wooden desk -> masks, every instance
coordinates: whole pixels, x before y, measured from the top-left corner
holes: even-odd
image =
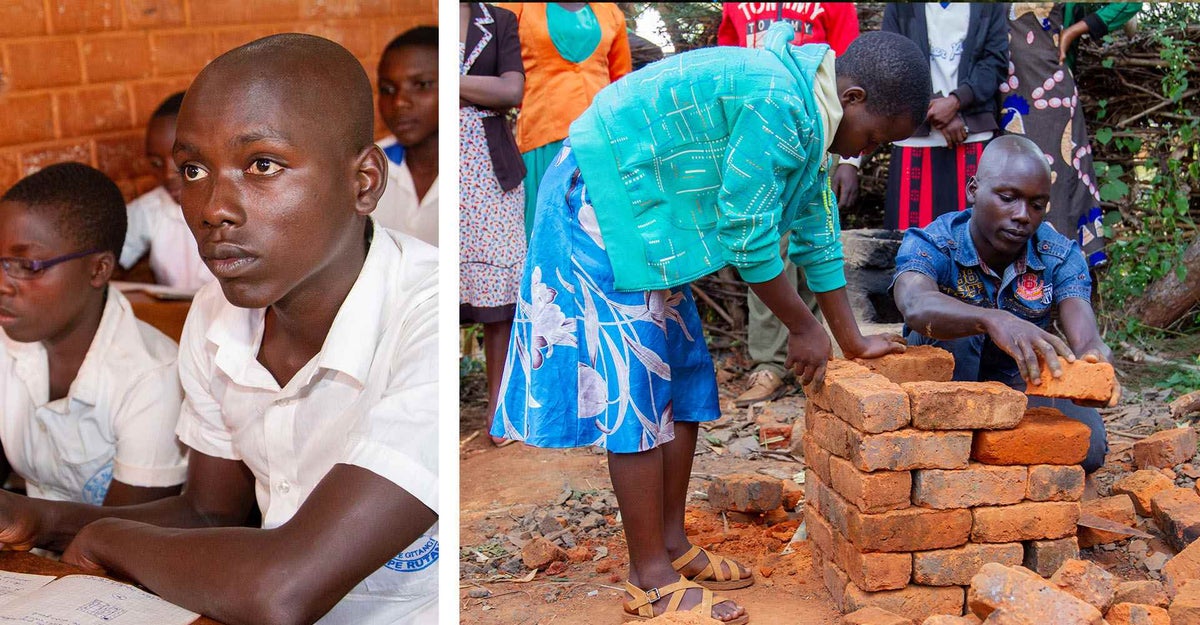
[[[52,575],[59,577],[71,574],[90,574],[80,568],[61,562],[48,559],[29,552],[7,551],[0,551],[0,570],[20,573],[44,575]],[[221,625],[221,623],[203,616],[193,622],[192,625]]]
[[[130,291],[123,294],[129,300],[136,316],[178,342],[180,338],[185,319],[191,304],[190,300],[160,300],[141,291]]]

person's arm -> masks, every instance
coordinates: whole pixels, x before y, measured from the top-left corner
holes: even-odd
[[[971,305],[939,291],[937,283],[929,275],[916,271],[904,271],[897,276],[893,286],[895,302],[907,326],[925,336],[936,339],[952,339],[986,333],[998,347],[1014,359],[1022,377],[1036,385],[1040,383],[1040,370],[1039,359],[1046,362],[1055,378],[1060,378],[1063,372],[1056,356],[1061,355],[1072,363],[1076,356],[1062,339],[1007,311]]]
[[[1087,299],[1072,297],[1062,300],[1059,304],[1059,324],[1071,348],[1078,357],[1093,362],[1097,361],[1110,362],[1112,357],[1111,349],[1105,344],[1099,330],[1093,310]]]
[[[960,108],[967,108],[979,101],[985,101],[994,98],[1000,83],[1007,78],[1008,66],[1008,24],[1006,12],[1007,4],[979,4],[972,7],[978,6],[983,18],[986,18],[987,31],[979,34],[979,46],[975,51],[975,61],[964,75],[959,77],[959,85],[952,94],[960,101]]]
[[[291,624],[312,623],[327,612],[364,578],[415,541],[438,520],[435,513],[410,494],[387,479],[360,467],[341,464],[334,466],[291,519],[275,529],[233,528],[180,530],[115,519],[87,525],[64,555],[64,561],[90,569],[103,569],[136,581],[166,600],[232,625],[267,623]]]
[[[837,56],[841,56],[853,40],[857,38],[860,33],[855,3],[823,3],[826,33],[828,43]]]
[[[859,195],[859,169],[857,163],[861,163],[861,156],[853,159],[840,159],[831,180],[831,187],[837,198],[837,204],[839,211],[851,209],[857,202]]]
[[[613,14],[614,40],[608,51],[607,57],[610,82],[615,82],[632,71],[632,59],[623,12],[614,4],[604,4]]]
[[[483,107],[501,110],[520,106],[523,97],[525,78],[523,73],[514,71],[505,73],[499,76],[486,76],[464,75],[460,77],[460,98],[472,104]]]
[[[1095,38],[1102,37],[1112,30],[1123,25],[1141,10],[1141,3],[1108,3],[1096,12],[1089,14],[1065,28],[1060,35],[1060,46],[1059,63],[1064,62],[1070,53],[1072,47],[1080,36],[1088,34]]]

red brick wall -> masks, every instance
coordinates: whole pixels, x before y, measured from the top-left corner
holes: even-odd
[[[374,84],[376,66],[383,47],[397,34],[419,24],[436,24],[436,0],[0,0],[0,64],[6,88],[0,96],[0,193],[23,176],[58,161],[81,161],[102,169],[120,185],[128,200],[156,185],[144,161],[144,128],[151,113],[167,95],[185,88],[204,65],[223,52],[257,38],[279,32],[304,32],[327,37],[345,46],[361,60]],[[385,130],[377,118],[377,129]]]

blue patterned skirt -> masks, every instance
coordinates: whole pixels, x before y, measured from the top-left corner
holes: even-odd
[[[703,339],[702,327],[689,286],[657,291],[621,292],[613,290],[613,273],[588,192],[568,143],[553,161],[540,186],[534,228],[523,273],[498,405],[491,433],[539,447],[598,446],[615,453],[632,453],[651,449],[674,439],[674,421],[711,421],[720,416],[713,362]]]

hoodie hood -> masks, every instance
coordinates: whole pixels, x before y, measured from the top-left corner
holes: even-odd
[[[842,119],[843,111],[837,91],[834,54],[827,44],[791,45],[795,35],[794,27],[789,23],[781,21],[771,25],[763,38],[763,49],[769,52],[779,60],[802,88],[813,95],[821,117],[823,134],[821,138],[823,151],[828,152],[838,125]]]

